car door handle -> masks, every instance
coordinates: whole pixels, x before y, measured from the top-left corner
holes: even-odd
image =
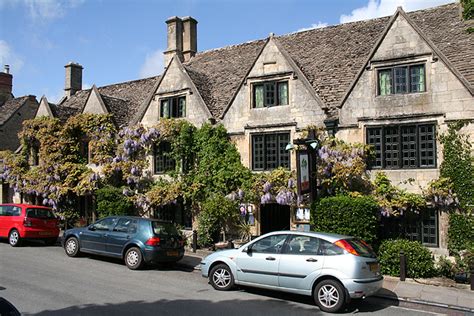
[[[313,258],[309,258],[305,260],[308,262],[317,262],[318,260]]]
[[[277,260],[275,258],[270,256],[271,257],[267,257],[266,260],[271,261]]]

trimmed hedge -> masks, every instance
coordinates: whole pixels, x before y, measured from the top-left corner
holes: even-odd
[[[379,207],[376,201],[372,197],[366,196],[354,197],[343,195],[324,198],[317,203],[313,205],[312,210],[311,223],[314,230],[354,236],[362,239],[371,244],[377,240],[377,232],[378,224],[377,215],[379,211]]]
[[[462,250],[470,249],[474,248],[474,216],[468,214],[451,213],[449,216],[448,241],[448,247],[450,254],[458,254]]]
[[[101,188],[96,191],[97,207],[97,212],[100,219],[107,216],[120,215],[135,215],[133,203],[125,196],[122,194],[123,190],[112,186],[106,186]]]
[[[400,251],[403,250],[406,258],[407,266],[407,277],[414,278],[427,278],[435,276],[437,274],[431,252],[419,242],[402,239],[395,240],[387,240],[383,241],[380,247],[378,256],[381,267],[381,273],[393,276],[400,276]]]

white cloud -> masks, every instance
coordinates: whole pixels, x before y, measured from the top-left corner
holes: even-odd
[[[309,30],[314,29],[327,27],[328,25],[329,24],[324,22],[318,21],[320,22],[311,25],[310,27],[304,28],[299,29],[297,32],[300,32]]]
[[[7,64],[10,65],[10,73],[18,73],[21,69],[22,68],[24,63],[22,59],[18,56],[8,44],[5,40],[0,40],[0,67],[2,67],[2,72],[3,70],[3,65]]]
[[[140,70],[139,75],[142,78],[154,76],[161,74],[164,68],[164,57],[163,53],[164,51],[160,49],[159,49],[150,54],[147,54],[146,57],[145,61]]]
[[[428,8],[444,4],[453,2],[453,0],[370,0],[366,6],[358,8],[354,10],[348,15],[341,15],[340,20],[341,23],[371,19],[379,17],[388,16],[393,15],[399,5],[402,7],[404,11],[410,11]]]
[[[28,14],[33,21],[47,21],[52,20],[63,17],[68,10],[75,8],[81,5],[86,0],[0,0],[0,9],[7,6],[7,5],[12,6],[20,5],[24,7],[28,10]]]

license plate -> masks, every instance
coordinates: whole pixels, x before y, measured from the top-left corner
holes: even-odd
[[[371,272],[378,272],[379,270],[379,264],[377,263],[369,263],[369,267]]]
[[[44,232],[39,232],[39,235],[43,236],[50,235],[51,235],[51,233],[46,231]]]
[[[166,252],[167,256],[176,257],[178,256],[178,251],[168,251]]]

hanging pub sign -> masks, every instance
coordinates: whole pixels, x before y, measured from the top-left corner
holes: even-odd
[[[306,194],[311,192],[310,182],[309,157],[307,150],[298,150],[297,153],[297,180],[298,194],[301,195]]]

